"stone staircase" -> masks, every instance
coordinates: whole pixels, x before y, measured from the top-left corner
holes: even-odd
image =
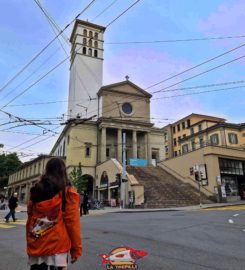
[[[181,181],[176,178],[172,175],[167,172],[161,167],[139,167],[127,166],[127,173],[134,175],[138,182],[144,186],[144,191],[145,201],[144,208],[162,208],[177,207],[195,205],[199,205],[199,191],[189,184]],[[204,194],[201,195],[202,203],[212,203],[212,201]]]

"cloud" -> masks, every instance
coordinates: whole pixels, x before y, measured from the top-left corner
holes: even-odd
[[[206,33],[206,34],[229,35],[240,35],[244,34],[244,30],[245,24],[244,17],[245,9],[244,0],[239,0],[241,1],[235,1],[235,3],[233,4],[223,4],[219,6],[218,6],[217,10],[209,15],[207,19],[200,22],[198,26],[199,30]]]
[[[130,75],[130,80],[144,89],[155,83],[159,82],[188,68],[193,65],[186,60],[181,58],[174,58],[170,55],[154,49],[146,48],[129,48],[127,49],[123,49],[116,53],[110,58],[106,58],[104,69],[104,84],[107,84],[125,80],[126,75]],[[179,98],[163,99],[155,100],[153,99],[163,95],[154,94],[152,98],[151,105],[151,117],[160,118],[167,118],[176,120],[195,111],[201,112],[202,107],[197,98],[188,96]],[[155,90],[158,90],[180,81],[182,77],[177,77],[157,86],[146,90],[152,94]],[[159,126],[164,126],[164,123],[155,123]],[[170,94],[175,96],[179,92],[175,92]],[[181,83],[177,86],[181,87]]]

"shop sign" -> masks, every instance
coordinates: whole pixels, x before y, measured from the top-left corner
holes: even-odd
[[[131,166],[146,167],[147,165],[147,160],[143,159],[129,159],[129,163]]]

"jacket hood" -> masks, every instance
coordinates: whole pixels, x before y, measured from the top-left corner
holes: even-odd
[[[35,207],[38,212],[46,212],[52,209],[60,204],[61,204],[62,200],[61,194],[59,193],[57,194],[52,198],[48,200],[43,201],[36,203],[35,202]]]

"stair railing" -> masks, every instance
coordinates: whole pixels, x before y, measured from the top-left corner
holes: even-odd
[[[198,188],[198,182],[195,180],[188,176],[189,177],[184,177],[176,171],[173,169],[169,167],[165,164],[159,163],[158,166],[163,168],[166,169],[167,172],[171,171],[172,173],[175,177],[183,182],[183,179],[188,180],[184,183],[188,183],[197,188]],[[214,194],[209,190],[205,187],[204,186],[200,186],[200,187],[207,196],[214,196]]]

